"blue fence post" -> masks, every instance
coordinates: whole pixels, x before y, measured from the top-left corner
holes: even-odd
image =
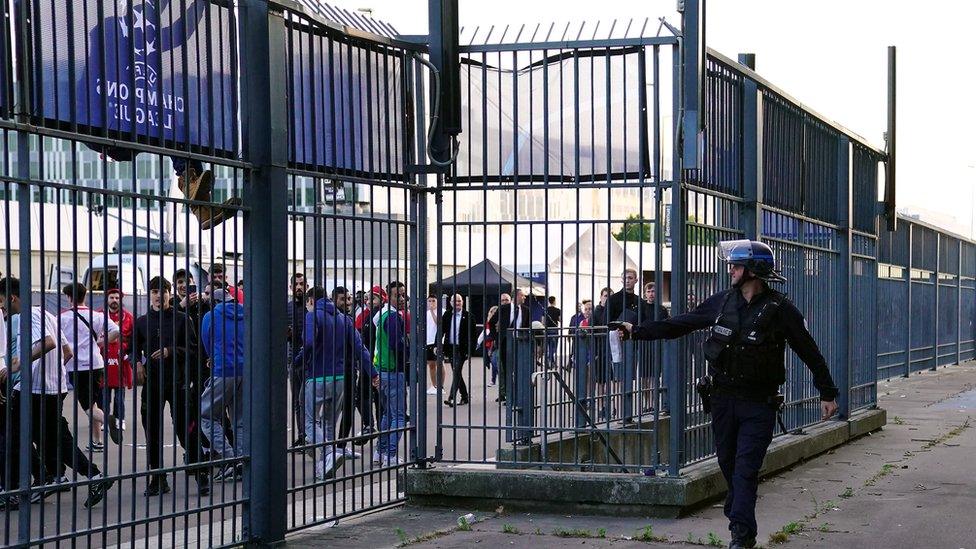
[[[761,238],[762,234],[763,170],[763,145],[761,137],[763,118],[763,98],[755,81],[744,77],[743,82],[742,131],[743,170],[743,201],[740,206],[740,215],[746,238],[756,240]]]
[[[30,395],[32,384],[31,349],[33,344],[31,324],[32,294],[32,272],[31,211],[32,193],[31,184],[18,182],[17,189],[19,224],[19,277],[21,286],[20,299],[21,303],[20,330],[21,395]],[[18,521],[18,541],[23,546],[28,546],[31,539],[31,505],[28,501],[31,478],[31,437],[32,423],[30,398],[21,398],[19,402],[20,425],[19,440],[15,442],[19,457],[19,470],[10,472],[19,476],[19,487],[25,495],[21,500]],[[31,55],[29,23],[32,19],[28,2],[19,2],[15,5],[17,10],[16,29],[20,61],[17,65],[19,84],[15,90],[16,98],[15,111],[19,122],[30,123],[31,88],[33,75]],[[25,130],[16,131],[17,141],[17,175],[23,182],[31,179],[30,134]]]
[[[835,232],[835,246],[839,256],[839,262],[833,301],[837,308],[836,313],[839,323],[837,331],[836,354],[840,361],[840,370],[835,380],[839,391],[837,400],[839,416],[845,418],[850,416],[850,394],[852,383],[852,339],[854,335],[851,315],[853,311],[852,302],[852,208],[852,189],[850,140],[842,136],[838,141],[837,149],[837,197],[838,228]]]
[[[957,313],[956,320],[956,357],[955,364],[961,363],[961,337],[962,315],[962,288],[961,284],[962,272],[962,257],[963,243],[960,238],[957,242],[957,257],[956,282],[956,294],[957,300],[956,309]]]
[[[912,346],[912,269],[913,258],[912,255],[913,251],[914,227],[913,223],[908,223],[908,240],[905,276],[907,287],[907,305],[908,313],[906,316],[906,339],[905,372],[904,377],[909,377],[911,372],[911,366],[912,360],[911,356]]]
[[[934,328],[933,344],[934,348],[933,353],[933,362],[930,370],[935,371],[939,364],[939,343],[940,303],[939,295],[940,285],[940,276],[941,244],[942,234],[934,230],[936,243],[935,252],[934,293]]]
[[[250,460],[245,468],[243,540],[249,546],[283,545],[287,520],[287,468],[282,465],[287,453],[285,428],[288,420],[286,401],[285,346],[281,331],[286,324],[287,248],[279,243],[287,241],[287,189],[288,133],[287,129],[288,99],[285,93],[286,72],[285,29],[281,14],[271,12],[268,3],[260,0],[242,0],[240,4],[240,32],[242,79],[242,133],[245,159],[251,163],[244,185],[244,202],[250,210],[244,213],[245,263],[245,283],[249,291],[247,302],[249,340],[246,350],[245,400],[246,428],[250,443]]]

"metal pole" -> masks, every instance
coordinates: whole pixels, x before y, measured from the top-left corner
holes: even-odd
[[[738,53],[738,62],[751,70],[756,71],[756,53]]]
[[[936,370],[939,364],[939,322],[940,318],[939,314],[940,302],[939,296],[940,282],[940,274],[941,244],[942,234],[936,231],[935,233],[936,239],[936,251],[934,281],[934,314],[933,357],[932,371]]]
[[[20,416],[19,437],[16,448],[19,454],[19,487],[25,495],[20,500],[18,541],[24,546],[28,546],[31,538],[31,514],[32,506],[28,501],[31,482],[30,458],[32,422],[31,413],[30,401],[32,382],[32,363],[31,359],[32,337],[31,321],[32,311],[32,281],[31,206],[32,198],[31,185],[22,183],[17,185],[19,225],[19,264],[21,291],[19,296],[21,305],[20,326],[20,357],[21,371],[19,412]],[[25,124],[30,122],[30,99],[33,61],[31,57],[29,20],[31,21],[28,2],[20,2],[16,5],[19,12],[17,18],[18,63],[19,85],[16,89],[17,97],[16,111],[18,119]],[[17,132],[17,176],[23,180],[30,180],[30,134],[22,130]]]
[[[896,148],[896,46],[888,46],[888,81],[887,92],[888,96],[887,113],[887,130],[886,134],[887,150],[885,193],[885,212],[887,231],[894,231],[896,227]]]
[[[961,340],[962,310],[961,306],[962,302],[961,295],[962,257],[963,243],[961,239],[957,241],[957,251],[958,257],[956,273],[957,316],[956,319],[956,364],[961,363]]]
[[[679,88],[675,93],[675,97],[680,97],[681,114],[681,136],[674,141],[680,148],[680,154],[674,154],[671,214],[672,268],[671,294],[672,312],[678,315],[686,309],[687,283],[685,209],[684,186],[686,182],[699,180],[700,176],[699,146],[701,84],[703,23],[699,0],[687,0],[683,17],[683,38],[674,54],[675,72],[681,75]],[[669,438],[669,475],[678,476],[684,460],[685,405],[684,401],[686,378],[683,360],[685,356],[683,338],[669,343],[671,361],[670,368],[664,368],[670,389],[668,397],[671,416]]]
[[[287,124],[288,100],[285,94],[285,30],[282,15],[270,12],[268,3],[258,0],[242,0],[240,6],[241,65],[244,69],[242,85],[242,123],[245,158],[253,165],[245,180],[244,202],[251,209],[244,214],[244,228],[246,263],[245,278],[249,293],[247,304],[249,343],[246,348],[245,408],[250,460],[245,470],[244,543],[253,546],[283,545],[286,528],[286,467],[281,466],[287,452],[284,426],[287,422],[284,364],[286,349],[279,332],[285,321],[287,247],[279,245],[287,240]]]
[[[414,451],[414,457],[419,467],[426,467],[428,455],[427,408],[427,396],[425,388],[426,365],[425,348],[421,343],[426,341],[426,322],[419,322],[421,318],[426,319],[426,300],[422,298],[427,295],[428,223],[427,193],[414,189],[410,195],[415,204],[415,230],[414,241],[416,248],[416,254],[412,256],[414,276],[416,283],[413,317],[418,320],[413,323],[414,329],[419,331],[413,340],[413,363],[417,366],[414,401],[417,409],[415,414],[417,418]],[[426,157],[424,113],[424,92],[422,72],[411,57],[405,64],[408,72],[404,80],[407,87],[411,89],[410,96],[416,104],[414,136],[416,143],[416,156],[412,147],[408,147],[409,158],[405,165]],[[426,179],[426,175],[417,174],[413,178],[413,183],[419,183]]]
[[[854,324],[851,320],[853,287],[852,280],[852,264],[854,260],[852,256],[852,199],[851,152],[849,139],[842,137],[838,141],[837,159],[837,194],[838,228],[835,233],[835,246],[838,252],[839,264],[834,300],[837,307],[836,316],[839,324],[837,332],[840,336],[837,342],[836,350],[842,371],[837,374],[839,418],[849,417],[850,407],[850,391],[852,384],[852,369],[853,365],[852,348],[852,339],[854,335]]]
[[[755,81],[748,79],[743,80],[743,125],[742,129],[743,145],[743,199],[740,208],[741,222],[747,239],[759,240],[762,235],[763,167],[763,144],[761,139],[763,119],[763,98]]]
[[[914,232],[913,228],[915,224],[909,223],[908,228],[907,262],[905,278],[907,285],[907,304],[908,310],[906,326],[906,360],[904,377],[909,377],[911,372],[911,359],[912,343],[911,339],[912,329],[912,261]]]

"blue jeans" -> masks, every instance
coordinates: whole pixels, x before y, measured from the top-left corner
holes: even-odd
[[[336,421],[342,408],[345,380],[341,378],[330,380],[307,379],[304,386],[305,426],[306,435],[310,444],[328,443],[335,440],[335,431]],[[334,451],[334,445],[328,444],[321,447],[320,460],[325,462],[327,456]]]
[[[550,366],[555,366],[556,352],[558,344],[558,329],[548,328],[546,335],[546,358],[547,360],[546,364]]]
[[[205,435],[210,442],[211,456],[215,458],[228,458],[245,454],[243,376],[234,377],[212,377],[207,380],[200,398],[200,420],[202,429]],[[236,448],[229,444],[223,428],[223,421],[225,410],[229,414],[232,423],[233,437]]]
[[[730,531],[735,524],[745,525],[751,537],[757,534],[755,511],[759,479],[758,474],[768,447],[772,439],[775,423],[775,411],[770,404],[743,400],[723,395],[712,395],[712,425],[719,464],[728,486],[728,490],[723,512],[730,522]]]
[[[112,414],[120,421],[125,420],[125,388],[120,387],[118,388],[111,388],[112,408]]]
[[[493,349],[489,356],[489,359],[491,367],[491,383],[495,384],[497,380],[498,370],[498,349]]]
[[[404,372],[390,372],[380,371],[380,386],[379,390],[382,415],[380,426],[381,432],[377,446],[377,452],[382,456],[397,457],[399,439],[401,434],[399,430],[405,426],[406,400],[406,384]]]

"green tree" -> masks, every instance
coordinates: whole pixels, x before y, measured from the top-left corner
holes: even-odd
[[[630,215],[619,232],[613,235],[619,241],[642,242],[653,242],[654,221],[643,219],[637,215]]]

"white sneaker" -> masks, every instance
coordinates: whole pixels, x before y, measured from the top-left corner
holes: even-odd
[[[353,450],[346,448],[340,448],[336,450],[347,458],[352,459],[358,459],[362,457],[362,454]]]
[[[494,382],[490,382],[490,380],[487,386],[490,387],[495,387],[496,384]]]
[[[380,455],[378,450],[374,450],[373,454],[372,455],[371,464],[374,465],[379,465],[383,462],[383,458]]]
[[[382,466],[395,466],[403,464],[403,461],[396,456],[383,456]]]
[[[437,388],[433,386],[432,386],[428,388],[426,392],[427,395],[436,395],[437,393]]]
[[[337,458],[335,453],[327,452],[325,458],[324,463],[320,468],[320,464],[316,464],[316,480],[323,481],[321,480],[331,479],[334,475],[335,470],[339,464],[339,461],[343,459],[342,455]]]

